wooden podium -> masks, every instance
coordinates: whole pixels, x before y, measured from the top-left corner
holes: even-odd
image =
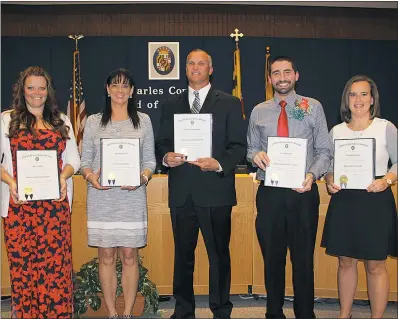
[[[264,286],[264,268],[262,258],[255,231],[255,223],[256,211],[255,200],[258,184],[253,182],[252,178],[247,175],[236,175],[236,185],[238,205],[233,208],[232,219],[232,232],[230,245],[232,269],[231,294],[247,293],[250,286],[253,293],[260,294],[266,293]],[[148,185],[148,245],[140,251],[144,264],[149,269],[149,277],[157,285],[160,295],[172,295],[172,290],[174,251],[173,238],[168,201],[167,175],[155,175]],[[326,213],[330,197],[323,182],[318,182],[321,204],[319,210],[320,214],[316,246],[314,258],[315,272],[315,293],[316,297],[337,298],[337,258],[326,255],[324,249],[319,247]],[[87,246],[86,187],[86,181],[80,176],[74,176],[74,199],[72,213],[72,250],[73,266],[75,270],[79,270],[81,265],[97,255],[97,249]],[[209,288],[208,284],[209,276],[207,255],[203,239],[200,235],[195,256],[195,267],[194,284],[195,294],[208,294]],[[1,295],[10,295],[10,284],[7,257],[2,234]],[[397,301],[397,259],[389,258],[387,262],[390,279],[390,291],[389,300]],[[363,263],[359,263],[359,279],[356,299],[367,299],[366,280]],[[286,269],[286,295],[293,295],[292,275],[290,260],[288,255]],[[392,188],[397,201],[397,185]]]

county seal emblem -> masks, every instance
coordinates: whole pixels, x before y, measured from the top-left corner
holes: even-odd
[[[153,66],[157,73],[161,75],[166,75],[170,74],[173,70],[175,65],[175,59],[173,51],[168,47],[166,46],[162,46],[158,48],[157,48],[153,56]]]

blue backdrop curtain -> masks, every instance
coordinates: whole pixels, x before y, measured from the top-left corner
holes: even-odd
[[[300,74],[297,90],[299,94],[316,98],[323,104],[327,118],[329,129],[340,122],[339,109],[342,91],[347,80],[355,74],[365,74],[374,79],[379,88],[382,117],[391,121],[398,126],[398,41],[345,40],[250,37],[243,37],[239,43],[241,52],[242,88],[247,118],[255,105],[263,101],[265,97],[264,67],[266,46],[270,46],[272,55],[289,55],[295,60]],[[185,76],[185,60],[188,52],[194,48],[201,48],[209,52],[213,58],[214,74],[211,81],[215,87],[230,93],[232,92],[233,54],[236,43],[229,36],[223,37],[87,37],[79,41],[79,46],[81,61],[81,73],[86,99],[86,106],[88,114],[99,112],[104,105],[104,84],[107,74],[115,68],[124,67],[131,71],[135,79],[138,89],[148,89],[146,93],[137,96],[141,103],[141,111],[150,115],[156,133],[160,124],[160,103],[188,85]],[[15,82],[19,72],[31,65],[39,65],[47,69],[53,78],[61,110],[66,111],[72,72],[72,54],[75,46],[74,42],[66,37],[37,38],[33,37],[2,37],[2,111],[9,107],[12,95],[12,86]],[[176,41],[180,43],[180,80],[161,81],[157,80],[148,80],[148,42],[171,42]],[[163,89],[163,94],[148,94],[150,89]]]

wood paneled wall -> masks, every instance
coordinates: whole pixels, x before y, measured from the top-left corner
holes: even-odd
[[[262,294],[266,293],[264,285],[264,265],[255,230],[255,221],[257,213],[255,201],[258,185],[254,183],[251,176],[237,174],[236,178],[237,206],[233,206],[232,217],[232,231],[230,244],[231,260],[231,294],[247,293],[250,285],[254,294]],[[148,239],[147,246],[139,251],[148,270],[149,278],[156,284],[160,294],[165,295],[172,295],[174,248],[173,237],[168,200],[168,179],[166,175],[155,175],[148,185],[147,192],[148,214]],[[318,230],[314,256],[315,284],[315,296],[323,298],[337,298],[337,258],[327,255],[324,248],[320,247],[323,228],[330,197],[327,193],[325,183],[318,180],[320,198]],[[79,270],[84,263],[97,256],[97,248],[87,246],[86,182],[80,174],[73,177],[74,183],[74,197],[72,213],[72,257],[74,270]],[[208,258],[203,239],[200,235],[195,255],[194,294],[208,294],[209,286]],[[0,229],[2,262],[1,269],[1,295],[10,295],[10,282],[7,255],[1,230]],[[389,273],[390,287],[389,300],[396,301],[398,297],[397,276],[397,258],[387,258],[387,268]],[[355,298],[362,299],[368,299],[367,293],[366,278],[363,263],[360,261],[358,284]],[[292,271],[292,266],[288,256],[286,267],[286,295],[293,296]],[[397,203],[397,189],[396,184],[392,189]]]
[[[247,36],[285,37],[306,38],[335,38],[385,40],[398,40],[398,9],[347,8],[251,5],[209,5],[187,4],[140,4],[94,5],[47,5],[43,6],[29,5],[2,5],[2,36],[26,36],[39,37],[64,36],[73,33],[81,33],[87,36],[228,36],[236,27]]]

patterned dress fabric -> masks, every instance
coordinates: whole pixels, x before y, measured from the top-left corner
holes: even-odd
[[[29,202],[18,207],[10,197],[8,217],[4,219],[4,234],[8,257],[12,290],[11,295],[12,299],[11,312],[13,318],[72,318],[72,272],[71,249],[71,229],[70,208],[67,198],[61,202],[54,202],[50,200]],[[14,178],[17,178],[16,161],[16,150],[46,150],[55,149],[58,153],[58,163],[60,173],[62,169],[62,153],[65,149],[66,143],[59,134],[46,129],[41,129],[36,137],[26,130],[21,130],[16,138],[11,138],[10,142],[13,164]]]

